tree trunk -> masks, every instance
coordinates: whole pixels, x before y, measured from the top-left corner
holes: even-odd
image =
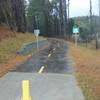
[[[18,32],[25,32],[26,30],[26,24],[25,13],[24,0],[0,0],[0,15],[1,13],[0,18],[0,23],[4,23],[8,25],[10,28],[15,30],[16,28]]]

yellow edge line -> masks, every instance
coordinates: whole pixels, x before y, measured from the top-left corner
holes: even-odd
[[[39,71],[38,73],[41,74],[43,71],[45,67],[43,66],[42,66]]]

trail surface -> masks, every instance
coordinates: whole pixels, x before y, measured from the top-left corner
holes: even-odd
[[[22,80],[30,80],[30,88],[32,100],[84,100],[84,98],[80,89],[78,86],[76,81],[73,75],[72,76],[73,71],[72,62],[68,54],[68,46],[66,42],[59,40],[50,39],[49,42],[49,47],[44,49],[33,55],[32,56],[31,58],[24,63],[20,65],[19,65],[15,68],[17,69],[10,72],[0,79],[0,90],[2,90],[0,93],[0,99],[3,100],[20,100],[21,96],[21,84]]]

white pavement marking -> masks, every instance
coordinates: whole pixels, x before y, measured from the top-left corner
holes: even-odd
[[[45,67],[46,66],[42,66],[39,71],[38,73],[41,74],[43,71]]]

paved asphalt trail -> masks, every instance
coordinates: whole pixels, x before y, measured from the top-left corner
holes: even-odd
[[[33,55],[30,59],[23,64],[19,65],[15,71],[16,72],[38,72],[41,68],[43,66],[45,67],[43,71],[43,73],[55,73],[70,74],[74,71],[72,71],[72,66],[69,64],[71,64],[70,60],[71,61],[68,57],[67,54],[68,48],[67,44],[63,42],[53,41],[51,42],[50,40],[50,44],[49,48],[47,48],[43,50],[42,50],[38,53]],[[50,56],[50,57],[47,56],[51,55]]]
[[[31,94],[32,100],[84,100],[84,98],[80,89],[78,86],[76,81],[73,75],[72,76],[73,71],[71,59],[69,58],[68,51],[68,47],[67,43],[63,42],[64,41],[52,40],[50,38],[49,43],[50,43],[49,47],[33,55],[32,56],[29,60],[22,64],[17,66],[16,69],[11,72],[10,72],[0,79],[0,90],[2,90],[0,93],[0,100],[20,100],[21,96],[21,84],[22,80],[26,79],[30,80],[30,84]],[[9,92],[10,90],[10,94]]]

